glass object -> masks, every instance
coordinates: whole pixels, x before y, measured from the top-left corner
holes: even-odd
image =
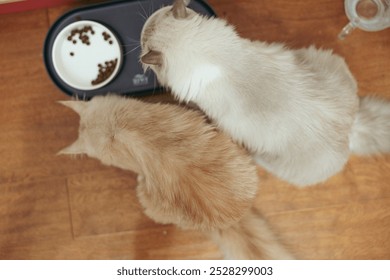
[[[338,35],[339,39],[343,39],[352,32],[355,28],[359,28],[366,31],[377,31],[382,30],[390,26],[390,0],[345,0],[345,10],[346,14],[350,21],[342,30]]]

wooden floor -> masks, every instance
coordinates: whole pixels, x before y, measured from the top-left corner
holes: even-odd
[[[179,230],[172,226],[157,225],[144,216],[135,195],[135,174],[103,166],[96,161],[87,158],[73,159],[56,156],[56,152],[76,139],[78,122],[77,116],[54,101],[68,99],[50,80],[43,65],[42,47],[46,32],[56,18],[73,5],[0,16],[0,259],[213,259],[222,257],[213,243],[198,233]],[[301,259],[390,259],[390,155],[371,158],[352,157],[345,170],[324,184],[299,190],[281,181],[260,169],[262,180],[260,193],[256,203],[274,228]],[[262,1],[209,0],[217,13],[234,24],[243,36],[253,39],[285,42],[294,48],[313,45],[324,48],[331,48],[345,57],[358,81],[361,95],[372,93],[390,99],[390,29],[372,34],[357,30],[344,41],[337,40],[337,34],[347,21],[343,9],[343,1],[325,0],[292,1],[288,0]],[[167,95],[158,95],[153,100],[167,99]]]

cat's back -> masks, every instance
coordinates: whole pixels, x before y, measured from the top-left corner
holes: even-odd
[[[119,122],[127,124],[120,129],[128,131],[128,137],[124,139],[130,146],[139,143],[137,150],[138,155],[142,155],[140,162],[145,178],[145,188],[139,188],[138,193],[139,198],[146,210],[146,214],[156,221],[164,223],[174,223],[186,228],[208,229],[218,227],[225,227],[239,220],[250,207],[257,192],[258,178],[256,167],[247,151],[232,141],[230,137],[219,131],[213,125],[209,123],[201,112],[169,104],[150,104],[130,99],[125,104],[123,112],[134,110]],[[128,117],[138,116],[132,120]]]
[[[217,158],[221,159],[230,157],[242,160],[245,164],[249,164],[248,158],[250,158],[245,150],[233,142],[231,138],[217,129],[214,125],[210,123],[202,112],[178,105],[168,104],[155,104],[138,101],[133,99],[129,99],[127,108],[124,110],[128,116],[122,120],[125,122],[120,126],[133,132],[137,135],[157,153],[164,153],[168,155],[173,159],[177,156],[177,160],[191,162],[202,161],[206,162],[210,158]]]
[[[318,49],[313,46],[309,46],[311,47],[294,50],[292,51],[295,57],[296,63],[303,69],[311,73],[311,75],[315,77],[318,83],[324,82],[326,84],[331,86],[336,84],[338,89],[338,94],[345,92],[346,93],[353,93],[353,96],[357,91],[357,83],[349,69],[344,59],[340,56],[336,54],[331,50]]]
[[[100,116],[104,121],[100,129],[106,129],[111,131],[115,134],[114,138],[125,144],[132,151],[145,155],[158,161],[159,159],[182,166],[196,166],[201,167],[213,163],[215,169],[226,170],[228,165],[234,163],[238,169],[247,170],[252,173],[255,168],[247,151],[236,143],[227,135],[216,128],[214,124],[210,123],[202,112],[178,105],[170,104],[148,103],[134,99],[115,96],[108,96],[99,99],[100,107],[96,106],[95,113],[101,112]]]

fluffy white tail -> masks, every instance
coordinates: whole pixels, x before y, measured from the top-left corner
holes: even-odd
[[[281,260],[294,259],[293,255],[289,253],[287,249],[279,242],[277,238],[270,229],[260,213],[257,212],[253,207],[252,210],[238,223],[227,229],[217,231],[212,233],[212,237],[219,246],[224,254],[226,259],[279,259]]]
[[[350,149],[353,153],[361,155],[370,155],[382,153],[390,153],[390,102],[371,97],[364,97],[360,99],[360,107],[353,125],[350,137]]]

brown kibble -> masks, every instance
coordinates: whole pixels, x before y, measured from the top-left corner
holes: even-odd
[[[76,44],[77,42],[73,37],[77,35],[75,34],[78,34],[78,38],[83,44],[90,45],[89,37],[87,33],[89,32],[87,31],[91,31],[91,33],[95,33],[90,25],[88,25],[79,29],[75,29],[71,30],[71,35],[67,37],[69,41],[73,40],[73,44]]]
[[[92,80],[90,84],[95,85],[103,82],[109,78],[111,76],[115,69],[118,59],[116,58],[115,60],[107,61],[104,62],[104,67],[100,62],[98,65],[99,70],[98,71],[98,75],[95,80]]]
[[[113,43],[112,39],[111,41],[110,39],[109,44],[112,45]]]
[[[74,56],[74,53],[72,52],[70,52],[70,56]]]
[[[108,33],[104,31],[105,32],[102,32],[103,37],[105,41],[109,40],[111,37],[109,33],[108,35]]]

